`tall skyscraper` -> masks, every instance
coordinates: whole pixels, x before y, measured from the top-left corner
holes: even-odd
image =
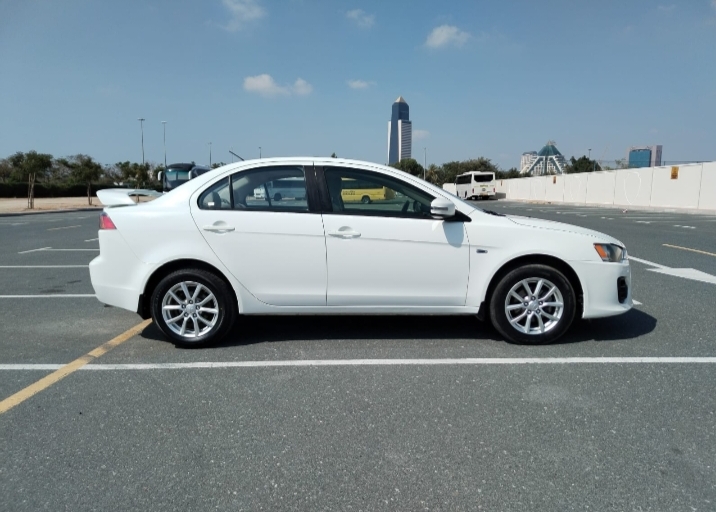
[[[391,120],[388,124],[388,143],[389,147],[388,164],[395,163],[407,158],[411,158],[412,146],[412,124],[409,118],[409,106],[401,95],[392,105],[392,113]]]
[[[630,168],[653,167],[661,165],[662,151],[662,145],[656,145],[654,146],[636,146],[630,147],[627,156],[629,169]]]

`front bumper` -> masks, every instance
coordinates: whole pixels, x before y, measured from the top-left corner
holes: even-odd
[[[618,315],[629,311],[633,306],[630,266],[628,262],[619,263],[571,261],[569,263],[578,275],[583,289],[583,318],[597,318]]]

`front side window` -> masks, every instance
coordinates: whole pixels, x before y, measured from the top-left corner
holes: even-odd
[[[378,173],[348,168],[336,167],[325,167],[324,172],[332,207],[334,213],[419,218],[430,218],[430,204],[435,197],[398,179]]]
[[[307,197],[306,181],[303,168],[299,166],[279,166],[239,172],[233,175],[231,180],[232,184],[233,204],[234,209],[305,212],[309,211]]]

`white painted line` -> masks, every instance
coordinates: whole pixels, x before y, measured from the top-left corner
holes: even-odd
[[[71,226],[67,226],[52,228],[47,228],[48,231],[55,230],[60,230],[76,228],[81,227],[81,225],[75,225]]]
[[[99,248],[93,249],[55,249],[49,248],[44,250],[47,250],[45,251],[62,252],[83,251],[99,251]]]
[[[15,266],[0,266],[0,269],[26,269],[47,268],[88,268],[88,265],[25,265],[27,266],[20,265]]]
[[[644,304],[636,300],[633,300],[633,304],[636,305],[641,306],[639,305],[643,305]]]
[[[94,239],[88,239],[84,241],[86,242],[98,241],[98,238],[92,238]]]
[[[651,221],[635,221],[636,223],[647,224],[651,224]]]
[[[297,367],[341,366],[417,366],[462,365],[553,365],[576,364],[716,364],[716,357],[565,357],[563,358],[477,358],[433,359],[360,359],[245,361],[174,363],[89,364],[79,369],[80,371],[121,370],[153,370],[245,368]],[[0,364],[0,370],[56,370],[64,365],[38,364]]]
[[[12,223],[9,225],[14,226],[26,225],[28,223]]]
[[[0,299],[15,298],[13,299],[20,298],[83,298],[96,297],[96,294],[38,294],[36,295],[0,295]]]
[[[51,247],[46,247],[42,248],[30,250],[18,252],[18,254],[25,254],[33,252],[41,251],[45,251],[46,250],[51,249]]]
[[[680,225],[674,225],[674,227],[682,228],[687,229],[696,229],[696,228],[692,226]]]
[[[646,260],[635,257],[631,255],[628,255],[628,260],[631,261],[635,261],[651,266],[659,268],[670,268],[663,265]]]

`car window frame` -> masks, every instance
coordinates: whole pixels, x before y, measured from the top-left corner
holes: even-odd
[[[428,196],[432,198],[430,202],[434,201],[438,197],[432,193],[422,189],[406,181],[391,175],[373,170],[354,167],[343,164],[336,165],[325,165],[315,166],[317,183],[320,194],[320,201],[322,213],[326,214],[383,218],[394,218],[416,220],[423,220],[436,221],[435,217],[429,214],[422,216],[406,215],[401,212],[393,212],[376,210],[356,211],[334,211],[325,174],[325,168],[340,168],[352,171],[374,175],[387,180],[397,180],[406,188]]]
[[[263,212],[270,213],[321,214],[319,195],[316,184],[316,175],[315,166],[303,164],[294,164],[286,163],[284,164],[268,165],[239,170],[223,176],[209,184],[198,194],[196,201],[197,208],[203,211],[240,212],[248,212],[259,213]],[[268,208],[236,208],[234,199],[233,184],[235,176],[268,171],[275,169],[283,169],[292,167],[301,170],[304,174],[304,178],[306,189],[307,210],[298,210],[287,208],[281,208],[269,206]],[[228,180],[231,209],[212,209],[202,207],[201,202],[207,192],[220,183]]]

